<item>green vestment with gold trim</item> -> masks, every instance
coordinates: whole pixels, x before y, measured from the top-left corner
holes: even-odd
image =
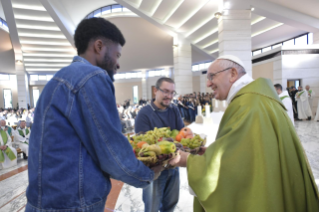
[[[207,149],[204,155],[189,155],[187,162],[187,167],[189,184],[195,193],[194,212],[315,212],[319,212],[318,190],[306,156],[294,127],[270,80],[259,78],[241,89],[235,96],[223,115],[215,141]]]

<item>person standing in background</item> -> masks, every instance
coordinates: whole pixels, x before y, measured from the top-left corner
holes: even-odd
[[[292,101],[290,97],[289,96],[288,91],[282,91],[282,86],[279,84],[275,84],[274,86],[276,91],[279,96],[280,100],[282,101],[284,105],[287,110],[287,113],[289,117],[293,124],[294,126],[294,121]]]

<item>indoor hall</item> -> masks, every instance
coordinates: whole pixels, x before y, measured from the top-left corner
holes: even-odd
[[[267,79],[271,86],[280,84],[281,88],[278,94],[283,106],[287,107],[284,101],[289,102],[293,128],[298,136],[307,158],[303,161],[312,172],[317,190],[319,182],[318,152],[319,100],[319,32],[317,11],[319,4],[308,1],[300,1],[244,0],[202,0],[198,1],[184,0],[171,1],[167,0],[96,0],[89,2],[82,0],[1,0],[0,17],[0,96],[0,119],[4,121],[2,143],[7,131],[9,145],[14,155],[10,167],[0,165],[0,211],[25,211],[27,202],[26,191],[29,184],[30,157],[36,157],[41,151],[29,152],[29,137],[33,134],[39,134],[39,130],[31,131],[41,123],[35,123],[37,105],[47,102],[44,94],[52,81],[67,82],[57,75],[60,70],[79,60],[75,39],[75,33],[81,21],[96,18],[102,18],[114,24],[120,31],[125,39],[116,68],[112,73],[114,90],[114,103],[120,119],[112,122],[122,134],[133,136],[140,131],[139,114],[151,105],[153,111],[159,110],[155,102],[158,95],[166,96],[172,108],[176,108],[182,121],[193,133],[201,135],[206,138],[206,148],[219,139],[218,132],[223,130],[222,116],[227,113],[229,103],[226,97],[219,97],[220,87],[210,84],[213,78],[220,79],[228,70],[218,75],[211,64],[223,57],[244,69],[246,74],[255,82],[262,78]],[[104,211],[146,211],[143,200],[143,189],[134,187],[120,181],[120,176],[115,180],[111,177],[112,186],[104,207]],[[187,168],[179,167],[179,189],[175,189],[174,195],[179,197],[173,211],[193,211],[194,192],[190,186]],[[162,77],[174,79],[174,88],[171,93],[160,88],[157,83]],[[49,148],[48,155],[55,151],[61,155],[64,150],[43,144],[45,148]],[[94,106],[104,101],[93,95],[88,96]],[[78,91],[72,80],[67,85],[74,93]],[[54,128],[57,135],[59,126],[40,128],[47,132]],[[60,166],[52,164],[48,171],[54,175],[54,170]],[[56,177],[51,178],[64,183],[73,177],[63,179]],[[61,97],[59,103],[66,102],[74,97]],[[81,207],[90,207],[90,203],[82,199]],[[111,125],[104,129],[107,137],[114,133],[108,134]],[[93,166],[108,167],[95,161]],[[77,115],[69,119],[70,123],[82,115]],[[93,195],[94,192],[84,191],[83,195]],[[10,156],[2,149],[5,160]],[[231,182],[237,182],[236,177],[230,177]],[[37,207],[46,207],[42,201]],[[62,163],[62,158],[69,158],[64,155],[58,160]],[[74,75],[74,83],[80,75]],[[96,118],[102,118],[104,114],[98,114]],[[229,55],[235,56],[237,59],[230,59]],[[47,195],[54,200],[54,194]],[[112,175],[102,170],[107,176]],[[74,207],[69,205],[63,209]],[[31,174],[35,175],[34,167]]]

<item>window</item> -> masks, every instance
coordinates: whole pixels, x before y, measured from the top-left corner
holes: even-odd
[[[137,104],[138,102],[138,86],[133,86],[133,100],[134,104]]]
[[[261,50],[257,50],[253,52],[253,56],[255,56],[261,54]]]
[[[30,80],[33,81],[38,81],[39,80],[39,76],[37,75],[30,75]]]
[[[0,79],[1,81],[5,81],[10,80],[10,75],[6,74],[0,74]]]
[[[312,45],[313,43],[313,33],[309,33],[308,36],[308,45]]]
[[[276,44],[272,46],[272,49],[274,49],[278,47],[282,46],[282,43],[278,43],[280,44]]]
[[[199,65],[193,65],[192,67],[192,71],[199,71]]]
[[[283,42],[283,46],[294,46],[294,39],[290,39],[292,40],[289,40],[285,42]]]
[[[266,52],[271,50],[271,46],[269,47],[264,48],[263,47],[262,52]]]
[[[5,92],[3,92],[4,98],[4,108],[10,108],[14,107],[12,105],[12,96],[11,89],[6,89],[2,90]]]
[[[295,39],[295,45],[307,45],[307,35],[306,35],[299,37]]]
[[[102,9],[97,9],[99,10],[95,10],[94,13],[94,17],[98,17],[101,16],[102,11],[100,10]]]
[[[50,81],[53,77],[53,75],[46,75],[47,79],[47,81]]]
[[[123,12],[132,12],[130,10],[124,7],[123,8]]]
[[[205,70],[206,66],[204,63],[199,65],[199,70]]]
[[[165,74],[164,70],[151,70],[151,72],[150,70],[148,74],[149,76],[150,77],[161,76],[165,75]]]
[[[47,76],[45,75],[39,75],[38,77],[39,81],[47,81]]]
[[[111,13],[111,6],[106,6],[108,7],[103,7],[102,10],[102,15]]]
[[[120,5],[112,5],[112,13],[117,12],[122,12],[122,6]]]
[[[35,108],[40,95],[39,90],[40,89],[33,89],[33,105]]]
[[[91,18],[94,17],[94,13],[93,12],[91,13],[87,16],[87,18]]]

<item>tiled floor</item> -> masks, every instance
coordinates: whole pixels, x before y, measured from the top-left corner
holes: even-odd
[[[28,183],[27,166],[27,162],[21,158],[19,158],[17,166],[8,169],[0,170],[0,212],[12,212],[23,211],[26,203],[25,191]],[[122,183],[113,180],[114,186],[112,192],[107,203],[105,211],[130,212],[142,212],[144,207],[142,200],[142,190],[124,184],[122,188]],[[319,186],[319,122],[307,121],[303,121],[301,122],[295,122],[296,129],[306,153],[311,166],[318,186]],[[193,198],[188,191],[187,177],[185,168],[180,168],[180,175],[181,182],[180,191],[180,197],[178,205],[175,211],[180,212],[185,212],[192,211]],[[215,113],[210,121],[207,120],[204,125],[196,124],[189,125],[194,132],[207,134],[208,145],[213,141],[217,132],[222,113]],[[12,176],[10,177],[2,177],[4,176]],[[118,192],[120,192],[119,197]]]

